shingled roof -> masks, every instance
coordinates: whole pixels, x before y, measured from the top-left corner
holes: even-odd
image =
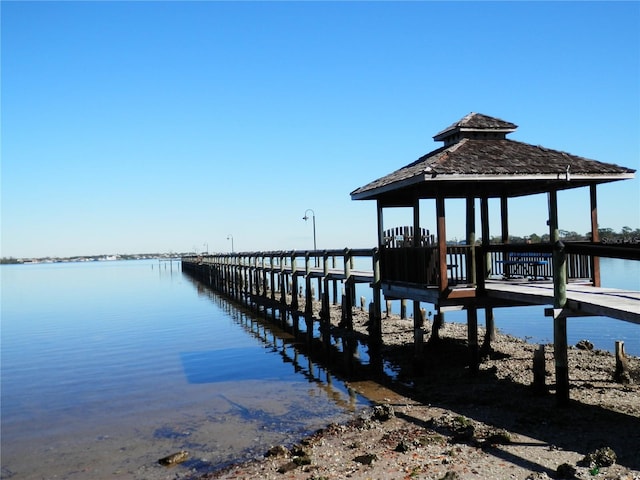
[[[506,134],[518,128],[515,124],[481,114],[472,113],[435,135],[433,139],[444,141],[446,145],[421,157],[417,160],[352,192],[352,200],[379,199],[399,200],[416,198],[434,198],[440,194],[448,198],[463,198],[468,196],[513,197],[633,178],[635,170],[574,155],[560,151],[506,139]]]

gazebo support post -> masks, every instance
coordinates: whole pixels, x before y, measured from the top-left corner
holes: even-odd
[[[416,357],[422,357],[424,340],[423,323],[424,323],[420,312],[420,302],[413,300],[414,344]],[[413,247],[416,248],[420,247],[421,240],[420,219],[419,198],[416,197],[413,206]],[[426,268],[426,266],[422,265],[417,268]]]
[[[485,336],[483,342],[482,351],[483,355],[487,355],[492,351],[491,343],[495,338],[495,325],[493,311],[493,307],[485,307],[485,327],[486,325]],[[480,202],[481,204],[481,239],[483,246],[488,246],[490,243],[489,214],[488,197],[482,197]],[[487,253],[481,261],[484,262],[487,277],[491,272],[491,260],[490,253]],[[504,212],[502,214],[504,218]]]
[[[559,236],[557,200],[557,191],[553,190],[549,192],[549,215],[550,239],[553,246],[554,317],[554,351],[556,382],[556,397],[558,406],[568,406],[569,402],[568,348],[566,316],[561,313],[566,303],[566,255]]]
[[[439,289],[441,296],[448,288],[447,250],[446,237],[445,201],[443,196],[439,195],[436,199],[437,230],[438,242],[439,264]]]
[[[590,185],[590,195],[591,217],[591,242],[600,242],[598,225],[597,202],[596,185]],[[599,257],[595,256],[591,256],[591,266],[593,286],[596,287],[601,287],[600,272],[600,266]]]

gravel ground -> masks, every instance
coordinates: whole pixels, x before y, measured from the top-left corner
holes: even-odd
[[[554,395],[553,345],[545,345],[546,379],[547,393],[533,391],[533,353],[538,347],[515,337],[497,334],[492,353],[484,358],[476,375],[471,375],[466,367],[466,325],[447,323],[442,328],[439,342],[426,345],[419,375],[412,360],[413,321],[392,316],[383,320],[384,357],[398,366],[400,383],[385,386],[369,381],[352,382],[351,387],[374,402],[375,406],[343,425],[331,425],[294,445],[275,446],[260,458],[199,477],[203,479],[305,479],[520,479],[579,478],[640,480],[640,358],[629,357],[631,384],[614,383],[615,357],[607,352],[573,347],[569,350],[571,406],[564,408],[557,407]],[[353,329],[366,335],[367,315],[356,310]],[[340,311],[332,306],[332,323],[339,323]]]

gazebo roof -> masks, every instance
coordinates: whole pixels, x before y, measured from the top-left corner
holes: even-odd
[[[445,142],[445,146],[432,151],[414,162],[351,192],[352,200],[380,199],[392,202],[409,202],[415,198],[434,198],[441,195],[447,198],[462,198],[470,196],[514,197],[633,178],[635,170],[574,155],[560,151],[506,139],[506,134],[518,128],[515,124],[481,114],[471,113],[433,137]]]

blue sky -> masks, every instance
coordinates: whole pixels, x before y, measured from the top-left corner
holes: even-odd
[[[431,136],[473,110],[519,124],[510,138],[640,170],[640,2],[350,2],[1,2],[2,75],[2,256],[31,257],[202,250],[230,251],[232,235],[236,251],[312,248],[312,224],[301,219],[309,208],[316,214],[318,248],[370,247],[376,244],[376,203],[350,200],[349,192],[412,161],[439,146]],[[635,179],[598,187],[600,227],[640,227],[640,183]],[[512,234],[546,233],[546,197],[537,196],[510,202]],[[560,229],[583,233],[589,230],[588,189],[559,193]],[[447,202],[449,238],[465,236],[461,202]],[[385,227],[412,222],[405,209],[385,215]],[[424,202],[421,222],[427,229],[434,226],[432,204]],[[491,234],[499,235],[498,213],[492,213]]]

